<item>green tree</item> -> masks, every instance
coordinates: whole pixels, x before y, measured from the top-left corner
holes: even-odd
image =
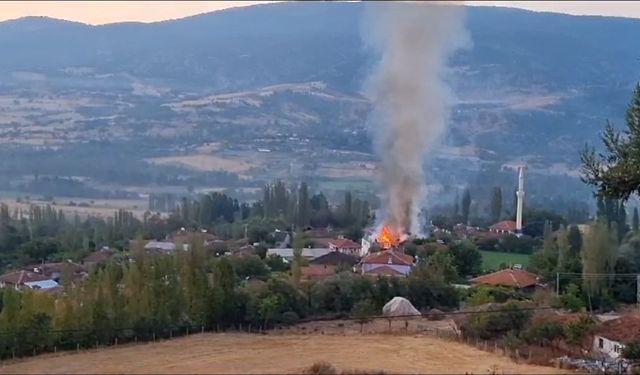
[[[461,206],[462,221],[464,225],[468,224],[469,220],[470,207],[471,203],[471,198],[470,191],[466,188],[465,188],[462,199]]]
[[[558,248],[555,241],[552,227],[552,223],[550,221],[546,221],[544,226],[543,235],[543,254],[548,261],[553,265],[557,264],[558,254]]]
[[[627,359],[632,360],[640,360],[640,340],[635,340],[635,341],[628,343],[623,350],[622,356]]]
[[[615,236],[603,220],[598,220],[591,225],[585,238],[582,252],[583,276],[584,290],[591,296],[601,296],[606,290],[609,282],[606,278],[600,277],[594,277],[593,274],[603,274],[612,273],[615,265],[616,254],[615,253]]]
[[[567,266],[570,260],[571,256],[571,252],[567,229],[562,224],[556,234],[556,243],[558,251],[557,266],[557,271],[563,272],[567,270]]]
[[[502,210],[502,189],[499,187],[494,187],[491,198],[490,211],[490,219],[493,224],[499,221],[501,216]]]
[[[297,218],[296,223],[298,227],[302,227],[306,226],[310,224],[311,216],[311,205],[309,193],[308,189],[308,185],[304,182],[302,182],[299,187],[298,194],[298,201]]]
[[[601,139],[605,147],[605,153],[596,154],[594,147],[586,146],[581,154],[582,166],[582,180],[598,189],[598,195],[626,200],[635,192],[640,192],[640,171],[637,167],[640,163],[640,84],[637,84],[626,113],[626,129],[622,132],[615,130],[613,124],[608,121]]]
[[[427,273],[432,277],[438,278],[444,282],[449,283],[456,281],[458,277],[458,272],[456,268],[455,257],[450,253],[446,251],[437,251],[427,259]]]
[[[465,240],[454,244],[450,247],[450,251],[454,258],[456,268],[460,276],[474,275],[480,273],[482,262],[482,256],[473,242]]]
[[[277,295],[272,295],[265,298],[260,302],[258,310],[260,316],[263,320],[265,328],[268,327],[269,322],[275,320],[280,309],[280,301]]]
[[[460,209],[460,205],[459,201],[460,201],[459,195],[457,190],[453,206],[453,213],[452,217],[454,221],[459,217]]]

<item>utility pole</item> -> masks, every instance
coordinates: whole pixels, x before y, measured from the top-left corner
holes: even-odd
[[[560,273],[558,272],[556,272],[556,295],[559,296],[560,292]],[[640,275],[639,277],[638,282],[640,282]]]

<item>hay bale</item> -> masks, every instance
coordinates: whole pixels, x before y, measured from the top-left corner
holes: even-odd
[[[392,317],[393,316],[420,316],[421,314],[411,303],[410,301],[405,298],[401,297],[395,297],[385,304],[383,308],[383,315]]]

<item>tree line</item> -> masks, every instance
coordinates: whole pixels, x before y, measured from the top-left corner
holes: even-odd
[[[257,256],[245,257],[216,256],[203,250],[201,238],[193,237],[189,251],[163,256],[146,254],[141,247],[132,250],[131,262],[112,262],[94,269],[85,281],[78,283],[64,274],[62,280],[66,292],[57,297],[47,293],[30,290],[19,292],[10,288],[2,290],[0,318],[0,357],[4,358],[58,349],[72,349],[110,343],[150,339],[192,330],[237,328],[241,326],[266,329],[276,325],[294,323],[300,319],[313,317],[379,315],[383,305],[395,296],[406,296],[418,308],[424,310],[434,307],[448,309],[458,306],[459,294],[448,283],[452,277],[450,259],[434,259],[424,262],[406,279],[380,277],[373,279],[346,270],[319,282],[301,281],[290,272],[273,270]]]

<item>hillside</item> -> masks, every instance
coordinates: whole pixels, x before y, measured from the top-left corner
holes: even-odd
[[[327,166],[312,166],[320,161],[368,163],[374,159],[367,119],[370,107],[360,88],[375,59],[361,44],[360,22],[365,3],[316,2],[271,4],[233,9],[157,23],[125,23],[94,26],[33,16],[0,24],[0,142],[14,144],[0,164],[3,179],[36,173],[39,166],[53,162],[29,151],[55,147],[62,157],[102,158],[84,144],[94,142],[137,164],[128,174],[135,174],[148,158],[188,155],[207,142],[221,142],[223,152],[241,155],[255,165],[257,148],[280,152],[250,174],[255,180],[291,175],[291,157],[307,167],[297,168],[317,176]],[[578,151],[587,141],[593,143],[608,118],[620,124],[633,86],[639,78],[636,45],[640,37],[640,20],[574,16],[490,7],[469,7],[466,15],[473,46],[455,55],[447,76],[456,97],[449,136],[429,166],[428,176],[444,186],[491,181],[512,185],[513,176],[503,171],[522,159],[530,163],[533,197],[564,193],[566,189],[550,190],[548,179],[572,184],[572,190],[587,194],[578,181]],[[64,166],[50,165],[57,174],[87,176],[86,168],[73,162]],[[17,152],[31,155],[17,167],[11,158]],[[114,169],[123,163],[100,159],[95,163]],[[170,170],[174,174],[198,172]],[[159,174],[170,172],[149,168]]]

